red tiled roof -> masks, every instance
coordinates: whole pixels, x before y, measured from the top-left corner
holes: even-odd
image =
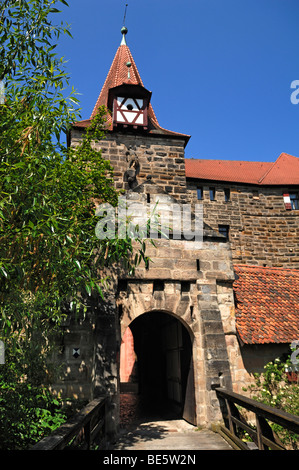
[[[227,160],[209,160],[185,159],[186,177],[189,178],[202,179],[212,181],[222,181],[261,185],[287,185],[291,184],[295,185],[299,184],[299,158],[283,153],[282,153],[274,163],[270,162],[229,161]]]
[[[144,86],[132,55],[128,46],[124,44],[118,48],[111,66],[101,91],[91,115],[91,119],[95,116],[98,108],[102,105],[107,106],[108,100],[108,94],[110,89],[123,84],[127,84],[140,85]],[[157,121],[154,113],[150,103],[149,115],[150,113],[151,118]],[[130,80],[128,77],[128,69],[126,65],[129,61],[131,63],[130,72]]]
[[[278,158],[272,165],[270,169],[261,179],[259,183],[264,185],[291,184],[299,184],[299,158],[289,155],[283,152]]]
[[[107,107],[109,90],[117,86],[124,84],[140,85],[144,87],[143,83],[132,55],[128,46],[124,42],[118,48],[111,66],[101,91],[89,120],[80,121],[75,123],[75,127],[87,127],[90,123],[91,119],[95,116],[98,108],[103,105]],[[159,134],[182,137],[187,143],[190,137],[190,136],[164,129],[159,124],[152,106],[150,102],[148,110],[148,117],[150,124],[149,134]],[[107,115],[107,128],[112,130],[112,119],[111,115]],[[131,63],[130,72],[130,79],[128,79],[128,68],[126,64],[129,62]]]
[[[250,344],[277,343],[290,343],[295,340],[299,340],[299,270],[291,269],[261,267],[244,265],[235,265],[234,267],[237,278],[233,285],[236,304],[236,325],[237,331],[243,343]]]

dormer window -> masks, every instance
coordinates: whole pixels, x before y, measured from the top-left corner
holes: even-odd
[[[121,97],[117,97],[114,101],[114,110],[113,108],[114,116],[114,120],[119,123],[138,125],[145,125],[144,99]]]
[[[127,83],[122,84],[109,90],[108,103],[108,108],[112,111],[113,121],[113,125],[117,127],[121,127],[125,128],[130,127],[147,129],[148,123],[148,110],[151,94],[151,93],[139,84],[135,85]]]

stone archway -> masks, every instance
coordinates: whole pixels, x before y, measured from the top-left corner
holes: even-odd
[[[141,396],[144,403],[150,401],[151,412],[166,414],[172,413],[178,417],[182,418],[196,426],[196,413],[195,390],[193,359],[193,342],[194,338],[180,320],[173,315],[159,311],[151,311],[143,314],[134,319],[126,330],[122,339],[120,365],[120,380],[127,380],[127,383],[121,383],[123,390],[135,391]]]
[[[194,386],[192,385],[195,397],[196,421],[196,426],[205,426],[222,418],[218,400],[214,390],[221,382],[230,389],[230,373],[226,342],[221,315],[216,295],[212,296],[210,292],[216,292],[216,286],[215,281],[202,280],[190,281],[139,279],[126,279],[119,287],[117,302],[119,314],[119,335],[120,344],[127,327],[147,313],[158,312],[169,315],[181,322],[192,339],[192,349]]]

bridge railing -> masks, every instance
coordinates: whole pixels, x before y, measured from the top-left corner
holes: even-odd
[[[237,448],[244,450],[248,450],[249,446],[238,437],[238,430],[240,429],[248,433],[259,450],[285,450],[284,446],[274,432],[268,422],[276,423],[285,429],[294,433],[299,434],[299,417],[274,408],[258,402],[254,400],[223,388],[216,388],[215,390],[221,405],[222,413],[225,425],[220,427],[219,431],[225,435]],[[237,406],[244,408],[254,414],[255,418],[255,427],[250,426],[241,414]]]
[[[65,450],[72,449],[89,450],[94,442],[99,442],[100,439],[105,444],[106,435],[105,430],[106,419],[107,397],[99,397],[91,402],[84,408],[56,430],[33,446],[32,446],[30,450]]]

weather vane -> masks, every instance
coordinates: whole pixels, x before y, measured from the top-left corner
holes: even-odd
[[[125,23],[127,11],[128,3],[126,3],[125,7],[125,11],[124,15],[123,24],[125,27]]]

